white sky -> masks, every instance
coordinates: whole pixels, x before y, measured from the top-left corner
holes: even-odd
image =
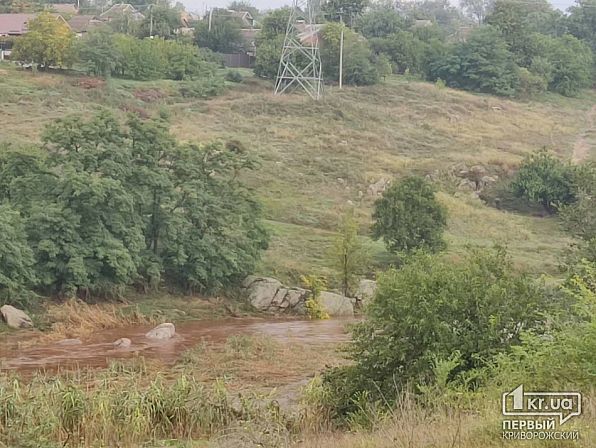
[[[212,7],[224,7],[230,4],[232,0],[179,0],[186,6],[187,10],[195,12],[202,13]],[[290,0],[248,0],[251,4],[261,10],[274,9],[286,5],[291,5],[292,1]],[[562,10],[566,10],[570,6],[575,3],[574,0],[550,0],[554,7]],[[457,4],[460,0],[450,0],[453,4]]]

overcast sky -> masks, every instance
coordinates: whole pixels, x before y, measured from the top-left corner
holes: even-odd
[[[182,2],[186,7],[190,11],[201,13],[212,7],[224,7],[231,3],[231,0],[182,0]],[[286,5],[291,5],[292,1],[290,0],[250,0],[250,3],[261,10],[274,9]],[[565,10],[574,3],[574,0],[550,0],[554,7],[563,10]],[[449,0],[454,4],[458,4],[459,0]]]

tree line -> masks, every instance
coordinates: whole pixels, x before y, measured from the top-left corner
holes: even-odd
[[[574,95],[594,82],[594,52],[596,48],[596,1],[580,0],[564,14],[553,8],[547,0],[527,2],[515,0],[477,1],[463,1],[461,10],[451,6],[449,2],[429,0],[398,5],[390,3],[369,3],[362,1],[336,0],[326,3],[319,21],[327,23],[320,37],[323,68],[327,81],[338,81],[339,33],[344,31],[344,83],[359,85],[374,84],[390,72],[409,75],[434,82],[440,81],[452,87],[507,96],[532,96],[548,90],[569,96]],[[255,72],[260,76],[271,78],[275,76],[289,10],[280,9],[272,12],[262,19],[262,30],[257,41],[257,57]]]
[[[5,300],[15,302],[28,297],[32,291],[46,295],[75,296],[117,296],[129,285],[145,291],[164,285],[182,291],[213,291],[232,284],[251,272],[269,238],[260,220],[261,209],[253,194],[237,179],[240,174],[255,167],[255,161],[245,152],[219,143],[205,144],[180,144],[170,135],[166,116],[145,121],[132,116],[124,125],[108,112],[102,112],[92,118],[68,117],[56,120],[44,132],[42,146],[22,149],[4,148],[0,153],[0,293]]]

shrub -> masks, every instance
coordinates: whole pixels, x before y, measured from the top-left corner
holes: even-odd
[[[301,278],[304,287],[310,290],[310,297],[305,301],[306,312],[310,319],[322,320],[329,319],[329,315],[325,311],[319,301],[320,294],[326,285],[325,279],[324,278],[312,275],[308,275]]]
[[[563,163],[547,151],[543,150],[528,155],[525,159],[511,184],[511,191],[517,196],[542,205],[549,213],[554,213],[559,205],[569,204],[575,201],[574,180],[574,170],[571,165]]]
[[[528,70],[522,67],[519,72],[519,85],[517,93],[519,97],[528,98],[544,93],[547,90],[548,84],[547,80],[541,76],[534,74]]]
[[[192,81],[185,81],[179,84],[179,91],[182,96],[186,98],[208,98],[219,95],[225,90],[225,85],[222,78],[218,77],[211,77],[207,78],[204,78]]]
[[[371,401],[389,400],[409,385],[429,384],[435,381],[437,360],[449,360],[457,351],[459,364],[451,371],[450,378],[464,378],[476,369],[486,366],[487,361],[519,344],[521,330],[542,330],[542,313],[549,309],[550,304],[544,291],[528,277],[514,272],[510,261],[502,249],[486,253],[471,251],[461,263],[429,255],[417,255],[400,270],[391,269],[379,277],[377,291],[373,300],[367,309],[368,320],[355,326],[348,352],[355,365],[337,368],[325,374],[325,381],[331,397],[330,405],[337,417],[344,417],[357,410],[358,395],[369,394]]]
[[[237,83],[241,83],[244,79],[242,75],[239,71],[235,70],[230,70],[226,72],[225,79],[227,81]]]
[[[410,177],[390,187],[376,203],[373,215],[374,223],[372,227],[374,239],[383,238],[388,249],[395,251],[402,251],[407,253],[420,249],[435,251],[442,250],[445,246],[442,236],[447,224],[446,209],[435,199],[435,189],[429,182],[420,177]]]

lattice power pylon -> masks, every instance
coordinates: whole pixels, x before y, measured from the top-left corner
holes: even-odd
[[[321,61],[319,49],[318,27],[316,23],[316,17],[318,5],[318,0],[293,0],[293,4],[289,18],[277,75],[274,94],[278,95],[296,89],[303,89],[314,99],[319,99],[322,95],[323,83],[321,69]]]

